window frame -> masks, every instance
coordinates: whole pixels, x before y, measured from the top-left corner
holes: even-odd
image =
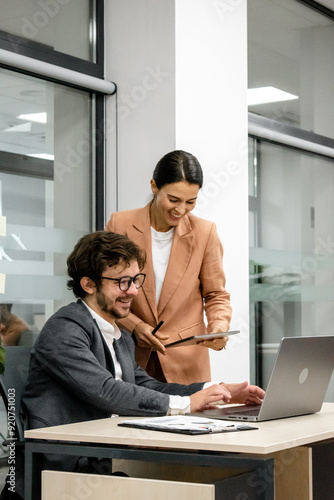
[[[334,10],[331,9],[321,4],[314,0],[295,0],[298,2],[306,6],[307,7],[311,8],[319,13],[324,15],[328,17],[333,20],[334,20]]]
[[[96,20],[96,62],[87,61],[55,50],[46,45],[15,35],[0,30],[0,48],[12,52],[38,60],[95,77],[103,79],[104,73],[104,2],[100,0],[90,0],[92,13],[91,17]]]
[[[91,62],[63,53],[54,50],[46,45],[4,32],[0,30],[0,49],[12,52],[60,67],[74,71],[97,78],[103,79],[104,75],[104,0],[90,0],[91,17],[96,20],[96,62]],[[104,142],[105,131],[104,127],[105,119],[105,97],[102,93],[86,90],[94,96],[94,110],[92,114],[92,142],[94,150],[92,169],[93,179],[95,190],[94,199],[92,204],[93,208],[92,220],[96,230],[103,229],[105,220],[105,151]],[[20,70],[14,67],[0,62],[0,67],[16,72],[18,72],[44,80],[82,90],[79,86],[65,82],[59,79],[50,78],[39,75],[33,72]]]

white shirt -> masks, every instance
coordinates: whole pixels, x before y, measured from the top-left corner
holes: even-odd
[[[122,380],[122,370],[120,364],[117,359],[115,351],[114,352],[113,342],[121,337],[121,333],[117,325],[113,325],[107,321],[99,315],[93,310],[83,301],[92,316],[96,321],[99,328],[109,348],[112,358],[114,364],[115,372],[115,379]]]
[[[174,228],[172,228],[166,232],[159,232],[151,227],[152,251],[152,256],[154,273],[155,277],[156,297],[156,303],[158,304],[163,283],[168,265],[174,232]]]

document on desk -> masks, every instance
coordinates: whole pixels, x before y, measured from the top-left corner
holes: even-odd
[[[124,420],[117,425],[121,426],[152,430],[169,432],[193,435],[204,434],[209,434],[250,430],[255,430],[258,428],[250,425],[223,420],[180,415],[176,416],[169,416],[145,418],[129,420]]]

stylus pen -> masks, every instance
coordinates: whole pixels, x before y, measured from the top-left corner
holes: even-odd
[[[151,333],[153,334],[151,335],[155,335],[155,334],[163,324],[164,322],[165,321],[160,321],[158,325],[153,329]]]

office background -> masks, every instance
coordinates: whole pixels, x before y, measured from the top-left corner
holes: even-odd
[[[179,148],[190,151],[200,160],[206,178],[195,214],[215,221],[225,249],[224,265],[234,313],[231,327],[242,332],[231,340],[225,353],[211,352],[213,378],[228,380],[249,379],[265,387],[280,338],[284,335],[332,335],[333,310],[333,150],[333,83],[334,7],[331,1],[320,2],[289,0],[108,0],[104,2],[84,0],[10,1],[0,1],[0,176],[1,256],[0,267],[1,303],[13,304],[14,312],[39,329],[47,317],[73,297],[66,289],[65,258],[81,234],[102,227],[112,211],[142,206],[149,201],[149,183],[154,166],[163,153]],[[270,87],[289,93],[284,100],[251,104],[248,89]],[[111,88],[95,90],[95,82],[103,77],[118,86],[115,94]],[[41,69],[28,69],[19,55],[41,63]],[[45,62],[56,67],[55,74],[43,76]],[[78,84],[67,80],[69,71],[83,76]],[[334,401],[333,382],[326,399]]]

